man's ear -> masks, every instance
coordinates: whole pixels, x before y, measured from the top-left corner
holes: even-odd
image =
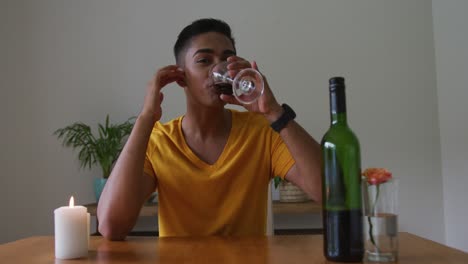
[[[183,88],[187,87],[187,82],[186,84],[185,76],[184,78],[176,81],[176,82],[179,86]],[[184,65],[180,63],[177,63],[177,61],[176,61],[176,65],[178,65],[179,69],[183,71],[184,71]]]

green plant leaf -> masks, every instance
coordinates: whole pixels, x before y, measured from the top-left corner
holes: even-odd
[[[279,176],[275,176],[274,179],[274,183],[275,189],[277,189],[279,185],[282,181],[282,178]]]
[[[63,146],[78,150],[78,158],[81,168],[90,168],[97,163],[101,167],[104,178],[107,178],[110,174],[113,164],[118,158],[122,150],[126,140],[133,128],[136,117],[132,117],[120,124],[114,124],[110,123],[109,115],[106,115],[105,125],[98,124],[98,136],[97,138],[92,134],[90,126],[79,122],[73,124],[56,130],[53,134],[62,140]]]

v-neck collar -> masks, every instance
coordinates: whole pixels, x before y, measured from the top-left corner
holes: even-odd
[[[184,150],[188,155],[188,156],[199,168],[211,170],[216,169],[223,164],[226,159],[226,154],[227,156],[228,149],[232,143],[231,142],[235,137],[233,136],[236,118],[235,111],[228,109],[231,114],[231,126],[227,140],[220,155],[216,161],[212,165],[203,160],[197,155],[193,151],[189,146],[182,130],[182,121],[185,116],[181,116],[178,127],[180,138],[181,136],[182,145]]]

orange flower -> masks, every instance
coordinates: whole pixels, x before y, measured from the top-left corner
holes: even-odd
[[[384,168],[367,168],[362,174],[366,179],[369,184],[374,185],[380,184],[385,182],[391,179],[392,177],[392,173],[386,169]]]

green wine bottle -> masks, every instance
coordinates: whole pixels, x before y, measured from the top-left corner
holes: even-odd
[[[363,232],[361,190],[361,171],[360,148],[358,139],[349,127],[347,123],[345,88],[345,80],[341,77],[334,77],[329,80],[331,125],[321,141],[323,168],[322,166],[323,214],[324,242],[324,255],[329,261],[350,262],[360,262],[363,257]]]

